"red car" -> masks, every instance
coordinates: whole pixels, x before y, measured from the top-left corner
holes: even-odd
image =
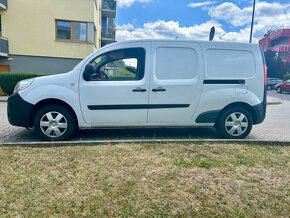
[[[286,80],[288,81],[285,81],[282,83],[277,84],[275,87],[276,91],[279,93],[286,92],[290,92],[290,80]]]

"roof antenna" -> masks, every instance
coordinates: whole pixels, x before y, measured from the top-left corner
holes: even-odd
[[[215,33],[215,27],[213,26],[210,31],[209,40],[210,41],[212,41],[214,37]]]

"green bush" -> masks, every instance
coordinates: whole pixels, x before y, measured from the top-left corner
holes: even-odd
[[[1,72],[0,75],[0,87],[2,88],[3,92],[9,94],[10,96],[13,92],[14,88],[19,81],[26,79],[42,76],[48,75],[49,74],[33,73],[27,73],[21,72],[17,73],[13,72]]]
[[[289,80],[290,78],[290,74],[285,74],[284,77],[284,81]]]

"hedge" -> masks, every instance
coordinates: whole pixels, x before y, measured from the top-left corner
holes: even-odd
[[[284,81],[289,80],[290,78],[290,74],[285,74],[284,77]]]
[[[18,73],[12,72],[1,72],[0,75],[0,87],[4,93],[11,95],[17,83],[22,80],[36,77],[49,75],[47,74],[38,73],[34,73],[16,72]]]

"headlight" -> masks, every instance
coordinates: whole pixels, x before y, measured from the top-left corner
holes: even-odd
[[[31,85],[34,80],[35,79],[28,79],[24,80],[23,80],[19,82],[18,82],[14,89],[14,93],[17,92],[18,92],[27,88]]]

